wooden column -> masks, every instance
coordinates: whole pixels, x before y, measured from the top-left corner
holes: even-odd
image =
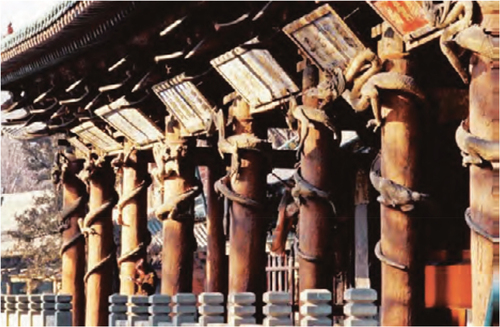
[[[147,258],[147,254],[146,250],[149,243],[147,239],[148,234],[147,223],[148,219],[147,214],[147,189],[150,179],[147,169],[147,162],[144,157],[143,153],[134,150],[128,154],[131,149],[131,144],[127,142],[124,150],[125,156],[123,164],[123,182],[122,193],[120,203],[123,203],[121,213],[122,226],[121,227],[121,255],[118,261],[120,268],[120,294],[129,295],[134,295],[137,290],[137,286],[134,282],[135,274],[135,266],[137,261],[142,258],[146,262]],[[131,197],[129,196],[135,193],[138,195]]]
[[[72,295],[73,321],[73,326],[81,326],[85,324],[85,286],[84,282],[85,266],[85,239],[81,233],[78,224],[78,219],[83,218],[85,214],[88,197],[85,184],[76,176],[83,167],[83,161],[72,157],[62,174],[63,197],[63,212],[67,209],[79,204],[74,211],[67,216],[67,228],[62,233],[62,247],[61,251],[62,259],[62,282],[61,293]],[[53,284],[57,284],[55,278]]]
[[[229,294],[239,292],[255,292],[256,298],[257,317],[261,311],[262,297],[266,287],[265,269],[266,265],[266,255],[265,251],[266,233],[265,229],[267,221],[263,215],[263,209],[253,206],[246,206],[233,201],[230,207],[231,212],[229,262]],[[239,154],[240,168],[231,178],[230,184],[233,192],[244,198],[251,199],[262,205],[266,198],[266,185],[267,167],[264,156],[260,152],[241,149]],[[253,122],[248,104],[239,99],[233,106],[234,122],[234,135],[246,133],[261,136]],[[235,160],[232,160],[234,169]]]
[[[333,258],[328,256],[331,254],[332,242],[331,238],[333,213],[331,205],[323,199],[317,198],[307,198],[306,203],[300,206],[299,223],[299,292],[309,289],[325,289],[332,290],[333,279]],[[302,177],[305,181],[317,188],[327,192],[331,191],[333,171],[332,167],[335,148],[331,131],[321,124],[311,122],[303,147],[303,153],[300,160],[300,166]],[[317,68],[308,63],[303,71],[303,91],[316,86],[319,78]],[[303,96],[303,104],[310,107],[318,107],[318,102],[317,98]]]
[[[207,252],[206,275],[206,292],[220,292],[227,296],[228,284],[228,262],[226,254],[226,241],[224,233],[223,219],[224,211],[224,205],[223,198],[218,195],[215,191],[214,185],[217,180],[223,177],[224,173],[224,164],[221,160],[217,160],[217,162],[213,162],[208,168],[207,181],[208,185],[207,200],[208,211],[207,216]]]
[[[407,213],[394,208],[381,205],[381,233],[380,248],[386,258],[407,267],[404,270],[382,262],[381,321],[382,326],[404,326],[419,325],[418,319],[422,319],[422,310],[424,306],[424,264],[420,257],[419,252],[423,247],[418,228],[418,221],[422,219],[418,214],[416,209]],[[415,191],[421,191],[422,173],[421,153],[423,136],[420,116],[423,108],[409,95],[395,91],[386,90],[380,96],[383,116],[386,120],[381,131],[381,176]],[[402,49],[402,41],[384,36],[379,43],[379,55],[381,59],[395,57],[390,54],[399,54]],[[410,61],[404,58],[387,60],[386,64],[390,71],[410,75]],[[383,33],[387,35],[392,33]]]
[[[184,202],[173,219],[166,217],[163,221],[163,239],[162,264],[161,293],[172,296],[180,292],[191,292],[193,276],[193,253],[196,249],[193,229],[194,225],[194,198]],[[195,179],[195,165],[191,150],[195,146],[194,139],[187,139],[180,136],[180,130],[177,126],[167,132],[165,141],[170,159],[165,162],[165,171],[171,171],[163,181],[164,203],[170,203],[172,208],[177,199],[193,187]]]
[[[355,288],[371,288],[371,283],[369,273],[369,250],[368,215],[369,193],[368,189],[369,181],[368,174],[364,169],[360,168],[356,173],[355,207],[354,219],[355,227],[355,233],[354,237],[355,245]]]
[[[85,232],[87,232],[87,275],[86,294],[87,298],[86,307],[86,318],[85,325],[90,326],[108,326],[108,298],[113,292],[113,282],[116,256],[115,252],[116,250],[113,238],[113,233],[112,210],[116,202],[117,195],[114,189],[115,176],[108,160],[94,163],[90,169],[89,183],[90,187],[89,198],[89,211],[83,223]]]
[[[1,278],[5,280],[6,290],[6,295],[11,295],[12,293],[12,283],[9,275],[5,275]]]
[[[498,57],[496,60],[477,54],[472,54],[470,61],[471,72],[469,124],[470,134],[486,140],[499,142],[499,66]],[[499,168],[481,167],[470,165],[470,219],[483,230],[498,238],[499,214]],[[498,268],[498,243],[494,243],[471,229],[472,308],[472,323],[476,326],[484,325],[484,321],[487,309],[487,305],[490,294],[493,270]],[[497,1],[481,1],[482,20],[481,27],[496,38],[497,54],[498,55],[498,5]]]

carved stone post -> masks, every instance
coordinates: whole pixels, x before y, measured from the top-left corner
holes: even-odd
[[[173,320],[173,326],[181,326],[185,324],[189,325],[190,324],[194,325],[196,320],[195,317],[197,311],[196,304],[196,296],[191,293],[178,293],[172,297],[174,305],[172,306]]]
[[[93,155],[87,163],[85,169],[87,173],[85,177],[89,182],[89,212],[80,225],[87,238],[88,250],[87,272],[84,278],[86,285],[86,315],[85,326],[108,326],[108,298],[113,292],[113,282],[116,266],[116,248],[113,238],[112,210],[117,201],[117,195],[114,188],[115,176],[109,161]]]
[[[114,294],[109,297],[109,321],[108,319],[109,326],[116,326],[120,324],[126,325],[127,321],[127,306],[128,296],[118,294]]]
[[[128,297],[128,305],[127,309],[128,319],[128,326],[138,326],[143,324],[148,325],[149,323],[149,297],[144,295],[132,295]]]
[[[254,315],[256,311],[254,304],[256,300],[255,294],[248,292],[242,292],[240,293],[230,293],[228,297],[228,325],[233,326],[239,326],[249,324],[255,324],[256,322]]]
[[[84,285],[85,263],[85,239],[78,225],[78,219],[83,218],[85,214],[88,197],[85,184],[76,176],[83,167],[83,160],[78,160],[74,155],[59,153],[57,156],[57,168],[53,171],[55,180],[53,181],[58,183],[60,173],[63,190],[63,208],[61,216],[62,246],[61,250],[62,262],[62,284],[61,293],[72,295],[73,319],[73,326],[82,326],[85,322],[85,290]]]
[[[380,96],[381,111],[385,121],[381,131],[381,143],[380,168],[374,167],[382,177],[373,179],[374,170],[372,166],[371,178],[375,188],[382,193],[378,200],[383,203],[381,207],[381,239],[375,250],[382,264],[381,325],[395,325],[404,326],[419,325],[418,319],[422,319],[422,310],[424,306],[424,265],[419,252],[422,248],[418,230],[418,222],[421,216],[411,203],[402,203],[392,206],[397,201],[397,192],[386,192],[386,185],[393,185],[388,180],[412,190],[420,190],[423,178],[421,161],[422,135],[421,115],[423,107],[413,96],[398,90],[388,90]],[[402,41],[396,37],[392,38],[387,36],[395,33],[385,33],[379,44],[379,55],[380,59],[394,58],[394,54],[402,54]],[[390,73],[398,73],[397,78],[409,78],[410,66],[409,59],[389,59]]]
[[[253,123],[248,104],[241,100],[236,100],[231,109],[234,119],[234,134],[226,139],[219,140],[219,151],[232,154],[231,172],[216,183],[217,190],[232,201],[230,207],[231,220],[230,227],[229,272],[229,294],[244,292],[251,292],[255,294],[256,298],[257,319],[260,319],[262,296],[266,286],[265,270],[266,262],[265,244],[266,230],[266,220],[263,215],[266,185],[266,178],[268,167],[265,157],[262,152],[266,150],[266,137],[262,135]]]
[[[7,295],[5,298],[6,303],[5,304],[6,326],[18,326],[16,311],[17,300],[17,296],[15,295]]]
[[[72,322],[72,314],[71,295],[64,295],[58,294],[60,295],[56,295],[56,301],[55,310],[56,308],[55,317],[55,326],[70,326]]]
[[[121,226],[121,255],[118,259],[118,264],[120,268],[120,294],[128,295],[132,295],[136,294],[137,286],[134,281],[135,275],[135,265],[139,259],[147,260],[147,253],[146,249],[150,242],[150,235],[147,228],[147,189],[151,182],[151,178],[147,170],[147,162],[144,157],[144,154],[135,150],[128,141],[125,145],[124,153],[116,159],[113,163],[116,168],[122,169],[123,183],[123,189],[121,198],[117,206],[119,213],[118,222]]]
[[[6,298],[5,300],[6,295],[0,295],[1,313],[0,322],[1,322],[3,326],[7,326],[6,313]]]
[[[193,155],[194,139],[182,137],[178,123],[167,116],[165,144],[158,145],[153,148],[157,169],[153,176],[163,185],[164,203],[156,211],[157,217],[163,221],[163,237],[161,293],[173,296],[181,292],[191,292],[192,286],[193,264],[193,253],[196,249],[196,243],[193,230],[194,224],[194,198],[202,191],[200,183],[196,180],[194,172],[195,165]]]
[[[224,296],[222,293],[214,292],[202,292],[198,297],[199,306],[198,309],[199,313],[199,317],[198,322],[200,326],[206,326],[213,323],[224,323],[224,305],[223,307],[224,300]]]
[[[168,295],[156,294],[149,296],[149,301],[150,305],[149,310],[150,315],[149,322],[150,326],[159,326],[163,324],[172,322],[172,318],[170,317],[171,309],[170,305],[171,301],[171,297]]]
[[[498,161],[499,121],[499,66],[498,55],[499,31],[498,26],[499,18],[499,4],[495,1],[478,1],[481,11],[481,19],[480,30],[484,30],[483,35],[479,35],[468,38],[466,33],[457,37],[457,43],[466,48],[470,45],[481,44],[485,53],[476,52],[472,54],[469,65],[470,69],[471,79],[469,91],[470,95],[469,121],[468,128],[462,124],[457,132],[457,143],[466,156],[463,164],[470,164],[470,207],[466,212],[466,220],[471,230],[471,262],[472,284],[472,324],[476,326],[483,325],[486,314],[492,280],[493,270],[498,269],[499,233],[499,165]],[[479,42],[482,38],[485,42]]]
[[[332,294],[329,290],[323,289],[309,289],[301,292],[300,297],[301,302],[300,311],[302,317],[300,324],[302,326],[332,326],[332,319],[329,317],[332,312],[331,299],[332,301]]]

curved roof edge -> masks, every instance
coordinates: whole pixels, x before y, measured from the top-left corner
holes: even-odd
[[[0,47],[2,52],[8,51],[21,43],[25,41],[49,27],[51,25],[72,8],[80,1],[73,0],[71,1],[63,1],[54,5],[51,9],[47,11],[45,15],[32,23],[13,33],[7,36],[2,39]]]

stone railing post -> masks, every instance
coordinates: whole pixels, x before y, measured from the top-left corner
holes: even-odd
[[[170,316],[171,310],[170,305],[171,301],[171,297],[169,295],[159,294],[156,294],[149,296],[149,303],[150,305],[148,309],[150,314],[149,321],[150,326],[158,326],[170,323],[172,323],[172,320]]]
[[[5,296],[3,295],[0,296],[1,312],[1,319],[0,319],[2,327],[3,326],[7,326],[6,311],[6,303]]]
[[[18,295],[17,297],[16,310],[17,310],[16,315],[16,319],[19,327],[20,326],[28,326],[30,325],[29,312],[29,296],[27,295]]]
[[[263,309],[263,313],[267,316],[263,322],[264,326],[293,326],[291,316],[292,312],[291,301],[291,294],[287,292],[266,292],[263,296],[263,300],[266,304]]]
[[[377,293],[375,290],[367,288],[353,288],[345,291],[344,298],[348,303],[344,307],[344,314],[348,317],[344,322],[344,326],[378,326],[378,320],[374,318],[377,314],[377,307],[373,302],[377,300]]]
[[[42,326],[55,326],[55,295],[51,294],[43,294],[42,297]]]
[[[218,292],[203,292],[198,297],[198,301],[200,304],[199,308],[198,308],[200,316],[198,321],[200,326],[207,326],[208,324],[219,323],[224,323],[224,305],[223,307],[224,298],[223,294]]]
[[[114,294],[109,296],[109,310],[108,325],[110,326],[127,325],[127,296],[118,294]]]
[[[142,295],[132,295],[128,297],[128,322],[129,326],[143,326],[141,325],[149,326],[149,297]]]
[[[17,322],[16,321],[16,309],[17,297],[14,295],[9,295],[4,297],[6,301],[5,306],[6,326],[15,326]]]
[[[42,299],[41,295],[31,295],[30,298],[29,308],[30,310],[29,314],[31,326],[41,326],[43,325],[42,316]]]
[[[72,309],[72,295],[62,294],[60,295],[56,295],[55,300],[55,311],[56,309],[55,316],[55,326],[73,326]]]
[[[300,313],[303,317],[301,320],[301,326],[332,326],[332,319],[328,318],[332,311],[331,303],[332,297],[332,293],[325,289],[309,289],[301,292],[300,297],[302,304],[300,308]]]
[[[197,311],[196,304],[196,296],[191,293],[178,293],[172,297],[174,305],[172,311],[174,314],[173,322],[175,326],[180,326],[185,323],[190,324],[196,322],[195,315]]]
[[[228,325],[234,326],[238,326],[246,324],[255,324],[256,322],[254,315],[256,311],[254,304],[256,300],[255,294],[250,292],[243,292],[239,293],[233,293],[229,295],[228,300]]]

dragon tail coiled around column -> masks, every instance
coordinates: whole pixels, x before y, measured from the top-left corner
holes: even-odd
[[[297,148],[297,158],[298,160],[303,150],[304,143],[307,136],[311,124],[316,123],[321,124],[331,131],[332,133],[335,146],[340,145],[342,137],[341,130],[334,125],[324,110],[308,106],[302,105],[290,107],[292,117],[300,122],[299,137],[299,144]]]
[[[379,240],[376,244],[374,251],[375,254],[378,259],[383,263],[387,265],[400,270],[407,271],[409,267],[406,265],[397,262],[385,256],[381,248],[381,240]]]
[[[123,226],[122,211],[126,204],[143,193],[147,192],[148,187],[152,184],[152,179],[149,174],[145,174],[142,182],[129,193],[122,196],[116,206],[118,212],[117,219],[117,223]],[[124,254],[120,256],[117,260],[118,267],[120,267],[123,262],[128,261],[135,261],[138,257],[146,255],[147,246],[151,243],[151,236],[148,230],[144,231],[146,235],[146,239],[142,242],[135,248]],[[133,148],[122,158],[118,156],[117,160],[111,164],[119,169],[125,166],[129,166],[132,164],[129,159],[130,155],[134,149]]]
[[[472,216],[471,209],[470,207],[466,209],[465,214],[465,220],[467,224],[471,230],[485,238],[491,242],[497,244],[499,243],[500,239],[498,235],[493,235],[492,233],[476,222],[474,220]]]
[[[70,228],[70,224],[69,220],[72,218],[73,214],[81,210],[87,205],[88,201],[88,194],[85,192],[84,194],[74,201],[71,205],[67,207],[62,210],[60,221],[59,232],[62,233],[66,230]],[[84,234],[80,232],[76,233],[71,239],[63,243],[60,250],[60,254],[61,256],[68,250],[80,241],[84,240]]]
[[[385,178],[381,176],[380,165],[380,153],[373,161],[370,171],[370,180],[373,186],[380,194],[380,195],[377,199],[380,203],[388,207],[396,208],[404,212],[412,211],[414,208],[416,203],[428,199],[429,195],[412,190],[391,180]]]
[[[267,141],[259,138],[253,134],[247,133],[243,133],[241,134],[233,135],[227,138],[219,136],[218,147],[219,152],[222,154],[224,153],[231,154],[232,165],[231,175],[238,174],[240,166],[240,150],[244,150],[255,151],[265,154],[266,146],[268,145]]]
[[[260,209],[264,209],[264,205],[255,200],[243,196],[235,192],[231,189],[230,182],[230,178],[232,177],[228,174],[216,181],[214,187],[216,191],[226,197],[229,201],[238,203],[244,206],[256,208]]]
[[[299,137],[299,144],[296,151],[298,161],[303,154],[304,144],[310,129],[316,124],[322,125],[332,133],[334,147],[338,147],[341,143],[342,137],[341,131],[330,118],[325,111],[326,106],[325,103],[317,108],[305,105],[296,105],[296,101],[291,101],[288,116],[299,122],[299,127],[298,131]],[[325,201],[331,206],[333,216],[336,216],[337,212],[330,193],[322,190],[307,182],[302,176],[298,167],[294,174],[295,186],[291,189],[290,194],[295,200],[294,205],[287,205],[281,204],[279,222],[285,224],[287,216],[293,217],[294,214],[298,215],[301,206],[307,201],[313,199],[319,199]],[[336,96],[344,92],[346,81],[342,75],[337,72],[335,75],[336,80],[331,82],[336,82],[329,86],[330,90],[331,100]],[[295,250],[298,256],[307,261],[312,262],[318,262],[323,260],[323,258],[305,253],[300,249],[299,242],[295,241]],[[283,246],[283,231],[279,230],[282,237],[273,242],[273,248],[279,251]],[[291,227],[291,217],[287,222]],[[318,90],[323,89],[318,86]],[[290,213],[286,212],[290,209]],[[282,226],[287,228],[289,226]]]
[[[313,199],[319,199],[326,202],[331,206],[333,217],[337,216],[337,211],[331,195],[330,193],[320,189],[311,184],[305,180],[302,176],[299,167],[294,174],[295,185],[291,192],[291,194],[295,200],[298,207],[302,206],[307,201]],[[295,245],[295,250],[298,256],[305,260],[309,262],[319,262],[323,261],[323,258],[305,253],[300,248],[298,240],[296,240]],[[341,222],[342,221],[337,218],[337,221]]]
[[[478,165],[478,166],[489,165],[494,168],[498,169],[499,165],[499,141],[491,141],[475,136],[468,131],[468,124],[465,119],[457,128],[455,136],[456,142],[461,151],[463,158],[463,166],[467,166],[471,164]]]
[[[123,225],[122,212],[122,211],[126,204],[141,194],[145,192],[147,192],[148,187],[150,186],[152,182],[152,177],[148,174],[146,174],[142,182],[128,194],[122,196],[119,201],[116,205],[117,211],[117,222],[119,225]]]
[[[331,206],[333,215],[337,215],[337,211],[332,199],[332,197],[330,193],[320,189],[311,184],[304,179],[301,174],[300,169],[297,169],[294,174],[295,186],[291,192],[292,196],[298,201],[299,205],[303,204],[308,199],[312,199],[312,198],[324,200]]]
[[[183,193],[176,196],[172,197],[155,210],[155,214],[158,219],[162,221],[168,219],[170,219],[178,221],[182,221],[183,216],[180,212],[185,203],[188,203],[196,197],[203,191],[203,187],[200,181],[196,178],[196,185],[195,185],[188,189]]]
[[[116,204],[118,200],[118,194],[113,190],[111,197],[98,208],[89,212],[84,218],[79,220],[80,229],[85,236],[89,234],[95,233],[91,226],[106,216],[102,215],[107,211],[112,209]],[[113,247],[108,255],[93,267],[89,267],[89,269],[84,277],[85,284],[91,275],[104,268],[106,264],[113,263],[116,256],[116,246],[113,241]]]
[[[316,255],[311,255],[306,253],[301,250],[300,245],[299,239],[295,236],[294,243],[294,250],[297,255],[304,260],[308,262],[315,263],[319,263],[324,261],[324,258]]]
[[[57,151],[55,163],[51,173],[53,183],[58,187],[62,184],[67,184],[76,190],[80,196],[71,203],[63,208],[59,216],[60,221],[58,231],[62,234],[72,226],[70,221],[73,216],[84,209],[88,202],[88,193],[86,192],[84,183],[76,176],[74,171],[69,168],[71,162],[76,160],[76,157],[71,153],[64,153],[61,151]],[[80,241],[84,241],[84,235],[78,230],[70,239],[63,242],[60,251],[60,256],[61,256]]]

